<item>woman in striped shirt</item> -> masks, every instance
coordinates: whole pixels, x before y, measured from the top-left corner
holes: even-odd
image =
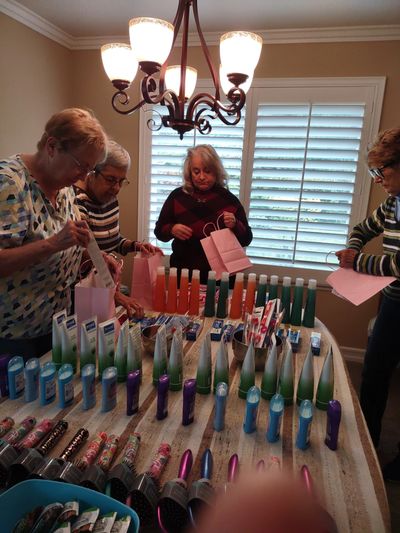
[[[341,267],[350,268],[366,274],[382,276],[394,276],[398,279],[388,286],[383,291],[381,304],[365,356],[360,393],[360,403],[374,444],[378,447],[381,430],[381,423],[387,400],[390,380],[396,367],[400,361],[400,339],[397,335],[400,315],[400,127],[381,132],[368,154],[369,172],[375,183],[380,184],[388,195],[387,199],[366,219],[354,227],[350,235],[347,248],[336,253]],[[376,255],[362,252],[364,245],[373,238],[383,234],[383,254]],[[397,460],[397,476],[400,481],[400,454]],[[390,472],[385,477],[393,477]]]
[[[101,250],[107,253],[114,252],[124,256],[131,252],[141,251],[150,254],[158,252],[163,253],[160,249],[148,243],[143,243],[126,238],[120,233],[119,218],[119,205],[117,197],[122,187],[130,184],[126,176],[131,164],[130,156],[124,148],[114,141],[109,139],[107,143],[107,157],[105,161],[95,167],[93,174],[76,182],[75,187],[77,202],[83,219],[87,221]],[[126,308],[129,316],[134,315],[138,317],[143,316],[143,308],[133,299],[117,290],[116,297],[116,304]]]

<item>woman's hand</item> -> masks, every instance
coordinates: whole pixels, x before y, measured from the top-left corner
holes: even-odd
[[[123,294],[118,290],[115,294],[115,304],[123,306],[126,310],[129,318],[135,317],[136,318],[143,318],[144,314],[144,310],[138,302],[131,297],[127,296]]]
[[[84,221],[76,221],[68,220],[62,230],[48,239],[57,251],[65,250],[73,246],[81,246],[85,248],[88,246],[90,238],[90,231],[86,222]]]
[[[112,277],[117,286],[120,282],[121,275],[123,266],[123,261],[118,259],[114,254],[108,254],[104,252],[102,254],[105,261]]]
[[[171,232],[174,237],[179,239],[182,240],[187,240],[191,238],[193,233],[192,229],[189,227],[185,225],[181,224],[175,224],[172,228]]]
[[[233,229],[236,225],[236,218],[234,214],[233,213],[224,211],[223,214],[223,221],[226,228]]]
[[[149,255],[153,255],[157,253],[164,255],[163,251],[160,248],[149,243],[141,242],[135,242],[134,245],[134,249],[135,251],[139,251],[145,254]]]
[[[339,266],[343,268],[353,268],[354,258],[359,253],[355,250],[346,248],[338,251],[334,254],[338,257],[339,261]]]

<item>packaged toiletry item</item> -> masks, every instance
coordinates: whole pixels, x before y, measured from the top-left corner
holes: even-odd
[[[77,327],[77,315],[76,314],[69,316],[62,322],[61,327],[61,364],[71,364],[75,373],[77,369],[77,336],[78,332]]]
[[[170,379],[169,386],[170,390],[177,391],[182,389],[183,371],[183,339],[182,328],[178,326],[173,335],[168,364],[168,375]]]
[[[96,364],[97,346],[97,317],[93,317],[81,323],[80,351],[80,371],[82,372],[83,367],[87,364]]]
[[[191,341],[195,341],[200,333],[203,325],[203,322],[199,320],[194,320],[191,324],[189,329],[186,332],[186,340]]]
[[[339,429],[341,419],[341,415],[342,411],[340,402],[337,400],[330,400],[328,404],[327,415],[327,421],[325,443],[329,448],[333,451],[337,449]]]
[[[64,408],[72,403],[74,398],[73,370],[72,364],[63,364],[58,372],[58,383],[59,407]]]
[[[101,510],[97,507],[91,507],[82,512],[72,525],[72,533],[93,532],[95,524]]]
[[[215,319],[213,323],[210,332],[210,337],[212,341],[220,341],[222,336],[223,332],[224,321],[221,319]]]
[[[142,381],[142,350],[141,333],[141,329],[139,324],[135,324],[129,328],[128,335],[127,358],[127,373],[132,372],[136,370],[141,370],[140,378]]]
[[[211,358],[211,345],[210,332],[207,332],[204,338],[201,346],[199,360],[198,359],[197,375],[196,373],[197,392],[201,394],[209,394],[211,390],[212,369]]]
[[[313,355],[320,355],[321,339],[321,333],[313,331],[310,336],[311,348]]]
[[[55,400],[56,394],[56,365],[52,362],[47,362],[41,367],[39,381],[40,379],[40,405],[47,405]]]
[[[115,342],[115,319],[111,319],[98,324],[98,373],[101,379],[104,370],[109,367],[114,366]]]
[[[194,419],[194,414],[196,391],[196,379],[188,379],[184,381],[183,390],[183,400],[182,421],[182,425],[188,425],[192,423]]]
[[[39,383],[40,363],[39,358],[33,357],[35,358],[31,358],[26,362],[24,371],[25,385],[25,391],[24,398],[26,402],[34,401],[38,398],[39,394]]]
[[[20,356],[14,356],[9,360],[8,365],[8,376],[9,398],[12,400],[19,398],[24,392],[25,385],[24,372],[24,359]]]
[[[235,326],[233,322],[229,320],[228,319],[223,327],[222,333],[225,341],[226,342],[230,342],[232,341],[235,330]]]
[[[141,377],[141,370],[136,370],[128,373],[126,385],[127,391],[127,402],[126,413],[128,417],[138,412],[139,408],[140,381]]]
[[[117,367],[108,367],[103,371],[102,376],[102,412],[108,412],[116,407],[117,399]]]
[[[300,449],[304,450],[308,448],[310,444],[310,439],[311,425],[313,417],[313,413],[314,409],[312,401],[306,399],[301,402],[299,409],[299,426],[297,435],[296,440],[296,447]]]
[[[66,319],[67,315],[66,309],[54,314],[52,321],[52,360],[56,366],[56,369],[60,367],[62,363],[61,340],[61,328],[62,322]]]
[[[96,400],[96,394],[95,371],[95,364],[87,364],[82,368],[81,373],[82,383],[83,409],[86,410],[90,409],[95,406]]]
[[[114,363],[117,369],[117,378],[118,382],[122,382],[126,381],[127,371],[127,351],[129,328],[129,322],[127,319],[121,326],[118,337],[117,345],[115,353],[115,358]]]
[[[225,422],[225,418],[226,404],[228,393],[228,386],[225,382],[221,382],[216,385],[215,403],[214,430],[219,432],[224,429]]]
[[[94,533],[111,533],[112,528],[114,523],[116,519],[117,514],[115,511],[111,511],[99,517],[96,521],[94,529]]]
[[[282,416],[284,409],[284,400],[282,394],[275,394],[270,401],[268,426],[266,434],[266,438],[268,442],[275,442],[279,440],[280,435],[280,431]]]
[[[162,420],[168,416],[168,393],[170,382],[169,375],[165,374],[160,376],[157,386],[157,407],[156,416],[157,420]]]
[[[251,433],[256,430],[256,426],[258,410],[261,394],[260,390],[257,386],[253,386],[247,391],[245,416],[243,425],[243,429],[245,433]]]

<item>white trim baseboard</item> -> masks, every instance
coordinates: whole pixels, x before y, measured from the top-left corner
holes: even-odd
[[[400,25],[359,26],[312,28],[261,30],[256,31],[263,39],[264,44],[312,43],[323,42],[343,42],[400,40]],[[43,35],[71,50],[78,50],[99,49],[103,44],[111,42],[128,42],[127,35],[83,37],[73,37],[31,10],[14,0],[0,0],[0,12],[1,12]],[[204,36],[208,45],[218,45],[222,32],[205,32]],[[189,34],[189,46],[200,46],[200,41],[197,34]],[[127,34],[128,32],[128,20],[127,22]]]

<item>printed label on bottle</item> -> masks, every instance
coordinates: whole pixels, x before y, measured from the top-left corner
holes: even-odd
[[[24,390],[25,383],[24,376],[23,372],[19,372],[21,373],[16,374],[15,379],[15,388],[16,394],[18,394]]]
[[[73,382],[71,381],[67,383],[66,383],[64,387],[64,392],[65,402],[68,402],[72,400],[74,396],[74,389]]]
[[[45,385],[45,397],[46,401],[51,399],[51,398],[55,397],[56,391],[56,383],[54,378],[53,380],[47,381]]]

